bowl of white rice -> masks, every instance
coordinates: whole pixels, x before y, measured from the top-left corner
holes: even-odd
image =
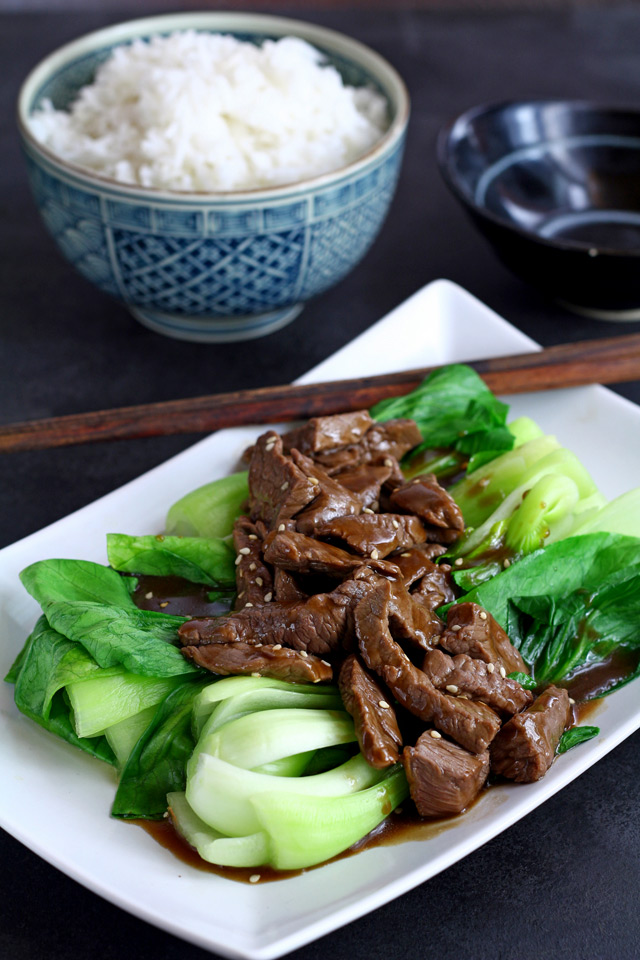
[[[32,190],[46,225],[67,258],[89,281],[124,302],[136,319],[157,332],[184,339],[209,342],[249,339],[277,330],[296,317],[306,301],[334,285],[360,261],[379,232],[393,195],[400,167],[409,112],[408,92],[395,69],[373,50],[341,34],[306,22],[249,13],[204,12],[144,18],[97,31],[56,50],[32,70],[19,94],[18,119]]]

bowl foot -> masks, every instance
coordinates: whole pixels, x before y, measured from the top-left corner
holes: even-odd
[[[295,319],[303,309],[303,304],[295,304],[294,306],[261,314],[223,317],[211,316],[185,316],[165,313],[136,307],[129,307],[130,313],[142,324],[153,331],[173,338],[195,342],[214,343],[235,342],[257,338],[277,331]]]
[[[590,308],[570,303],[562,300],[558,300],[559,304],[574,313],[591,319],[595,319],[613,322],[635,322],[640,321],[640,307],[631,309],[621,310],[611,310],[596,308]]]

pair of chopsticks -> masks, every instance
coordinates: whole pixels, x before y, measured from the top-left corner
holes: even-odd
[[[130,439],[167,435],[211,432],[219,429],[250,424],[266,424],[368,408],[380,400],[412,391],[435,366],[398,373],[303,385],[295,384],[254,389],[21,422],[0,427],[0,452],[34,450],[118,439]],[[511,394],[580,386],[595,383],[620,383],[640,378],[640,333],[618,337],[559,345],[537,352],[468,362],[491,389],[497,394]]]

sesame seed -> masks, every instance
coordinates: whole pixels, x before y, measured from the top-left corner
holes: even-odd
[[[505,559],[503,562],[503,566],[504,568],[508,568],[511,564],[511,562],[509,559]]]
[[[504,667],[505,666],[500,666],[499,671],[500,674],[502,678],[506,678],[506,671]]]
[[[330,662],[327,661],[323,659],[322,658],[321,663],[329,667],[331,666]]]
[[[245,590],[244,590],[239,593],[238,594],[238,599],[241,599],[245,594]]]
[[[454,684],[448,684],[445,689],[450,693],[452,694],[456,694],[460,691],[459,690],[458,686]]]
[[[302,651],[299,651],[301,657],[306,658],[304,659],[308,658],[308,653],[304,650],[300,650]]]
[[[150,591],[145,594],[146,599],[150,599],[153,597],[153,593],[154,592]]]
[[[257,535],[253,534],[249,534],[248,537],[249,540],[256,540],[258,539]]]
[[[262,586],[264,582],[262,577],[256,577],[255,582],[258,586]]]
[[[273,650],[278,650],[282,649],[282,644],[278,643],[273,646]]]
[[[491,674],[493,673],[495,669],[495,665],[492,663],[488,663],[486,668],[488,673]]]
[[[432,730],[431,732],[430,730],[430,736],[434,739],[440,739],[443,737],[442,736],[440,732],[436,730]]]
[[[393,460],[390,458],[385,458],[384,463],[385,467],[393,467]]]
[[[315,477],[308,477],[310,484],[314,486],[319,485],[319,480]]]
[[[242,555],[245,556],[250,555],[251,551],[249,547],[241,547],[238,552]]]
[[[573,698],[569,698],[569,701],[570,705],[575,705],[575,701],[576,702]]]
[[[398,815],[402,814],[403,810],[404,809],[400,806],[399,806],[395,809],[394,813]]]
[[[162,602],[158,605],[162,608],[165,608],[170,603],[167,601],[163,601],[165,602]]]
[[[462,566],[463,562],[463,558],[458,558],[454,561],[454,565],[457,566]]]
[[[399,523],[396,519],[392,520],[392,525],[396,530],[399,529]]]
[[[372,515],[374,514],[374,511],[368,507],[367,507],[363,509],[363,513],[369,514]]]
[[[286,529],[286,527],[284,523],[281,523],[278,527],[278,532],[284,532]]]
[[[283,492],[284,491],[288,488],[289,485],[287,481],[286,481],[282,483],[280,488]]]
[[[380,700],[377,705],[382,709],[390,709],[390,707],[388,703],[384,700]]]
[[[254,647],[258,648],[263,646],[262,642],[261,642],[254,644]]]
[[[247,602],[244,606],[246,607],[244,608],[250,608],[254,606],[255,605],[251,602]]]
[[[487,614],[485,611],[481,611],[479,614],[479,618],[482,620],[487,620]]]
[[[410,557],[411,555],[412,554],[408,551],[405,551],[400,554],[401,557]]]
[[[261,674],[258,672],[252,672],[251,675],[253,677],[261,677]]]
[[[254,874],[250,876],[249,881],[251,883],[256,883],[261,879],[261,875],[259,874]]]
[[[264,597],[264,601],[268,603],[269,602],[271,601],[273,597],[273,593],[271,592],[267,592]]]
[[[457,624],[455,624],[450,628],[453,632],[457,632],[461,630],[461,625]]]
[[[256,564],[257,563],[253,562],[249,565],[249,570],[251,571],[255,571],[257,568]]]
[[[242,559],[242,555],[239,554],[236,558],[235,561],[235,565],[237,566],[241,563]]]
[[[375,548],[371,551],[370,555],[372,559],[377,560],[379,557],[379,551]]]

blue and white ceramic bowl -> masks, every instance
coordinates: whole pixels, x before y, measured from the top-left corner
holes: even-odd
[[[254,338],[284,326],[299,313],[305,301],[335,284],[359,262],[379,232],[394,192],[400,166],[409,111],[408,93],[398,73],[374,51],[337,32],[299,21],[247,13],[204,12],[146,18],[103,29],[72,42],[50,55],[31,72],[20,92],[18,108],[19,124],[33,192],[44,221],[64,254],[87,279],[124,302],[137,319],[154,330],[177,338],[201,341],[228,341]],[[322,51],[350,85],[373,84],[388,100],[391,125],[379,141],[360,159],[336,171],[285,186],[247,191],[208,193],[165,191],[127,185],[83,170],[58,158],[36,141],[28,129],[28,116],[48,97],[58,109],[66,108],[114,47],[134,40],[186,29],[226,33],[255,42],[288,35],[300,36]]]

